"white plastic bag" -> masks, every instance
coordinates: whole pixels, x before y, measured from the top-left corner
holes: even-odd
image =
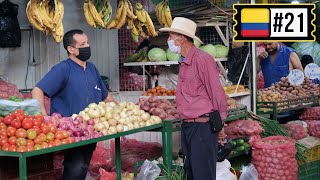
[[[161,170],[158,166],[158,165],[153,162],[149,161],[150,160],[145,160],[141,168],[139,175],[136,180],[155,180],[160,174]]]
[[[40,104],[40,102],[36,99],[32,99],[26,100],[19,102],[17,102],[9,100],[0,99],[0,116],[7,116],[7,114],[14,111],[18,109],[22,109],[23,110],[29,114],[36,115],[41,113]]]
[[[162,68],[160,69],[160,73],[158,77],[158,84],[162,86],[163,88],[170,89],[176,89],[177,82],[178,78],[178,75],[177,68],[173,66],[169,67]]]
[[[253,164],[250,164],[247,166],[242,167],[241,174],[239,180],[259,180],[258,177],[258,173],[256,169]]]
[[[221,162],[217,162],[216,169],[216,180],[235,180],[237,179],[236,175],[231,172],[230,170],[231,166],[230,162],[226,159],[225,160]]]
[[[292,45],[292,46],[295,50],[298,55],[302,56],[307,54],[313,57],[315,63],[319,65],[320,65],[320,44],[316,42],[297,42]]]

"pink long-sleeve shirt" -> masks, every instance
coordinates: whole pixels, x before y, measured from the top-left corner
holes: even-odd
[[[180,118],[184,119],[188,119],[197,118],[202,115],[206,114],[215,110],[218,110],[223,121],[227,116],[227,104],[226,95],[222,86],[219,79],[219,71],[215,61],[212,56],[202,51],[194,46],[193,45],[188,54],[182,62],[180,62],[179,71],[178,81],[176,91],[176,96],[177,110]]]

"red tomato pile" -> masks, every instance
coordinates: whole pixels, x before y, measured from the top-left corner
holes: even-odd
[[[57,146],[64,144],[68,144],[74,142],[74,138],[70,137],[67,131],[59,131],[55,125],[52,122],[44,123],[44,117],[41,115],[25,115],[25,111],[19,109],[14,112],[10,114],[4,118],[0,117],[0,150],[4,151],[23,152],[28,152],[45,148]]]

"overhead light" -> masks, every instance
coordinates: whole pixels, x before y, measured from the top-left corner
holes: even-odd
[[[291,4],[299,4],[299,1],[292,1]]]

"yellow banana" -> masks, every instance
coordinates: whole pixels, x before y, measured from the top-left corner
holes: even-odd
[[[133,9],[131,4],[128,0],[125,0],[124,4],[125,2],[125,7],[127,10],[127,14],[128,18],[133,19],[137,19],[137,16],[133,13]]]
[[[61,42],[64,34],[64,28],[62,23],[60,23],[56,29],[56,31],[51,33],[53,34],[52,35],[56,42],[59,43]]]
[[[117,20],[117,24],[116,29],[118,30],[126,23],[127,15],[127,8],[125,7],[123,8],[122,9],[121,15],[119,20],[118,18]]]
[[[85,2],[83,6],[85,18],[88,24],[94,28],[96,28],[96,25],[94,20],[89,9],[89,5],[88,2]]]
[[[123,9],[125,9],[123,0],[120,0],[118,5],[117,8],[115,18],[118,22],[119,20],[122,16]]]
[[[166,20],[165,13],[165,7],[166,3],[164,2],[163,2],[160,9],[160,19],[162,24],[166,27],[168,27]]]
[[[172,18],[170,8],[168,4],[165,4],[164,7],[164,13],[165,21],[167,26],[170,27],[172,23]]]
[[[54,0],[55,4],[55,12],[53,20],[54,25],[55,23],[56,29],[58,25],[62,23],[64,14],[64,7],[62,2],[60,1],[62,0]]]
[[[27,4],[26,13],[28,19],[32,26],[39,30],[40,31],[44,31],[44,28],[42,24],[41,26],[41,22],[40,22],[36,19],[34,17],[31,12],[32,12],[31,9],[32,11],[31,6],[31,2],[30,0]]]
[[[149,15],[146,11],[144,11],[146,19],[146,27],[150,35],[154,37],[158,35],[155,29],[152,21]]]
[[[106,29],[112,29],[116,27],[117,25],[117,21],[118,20],[114,19],[107,25]]]
[[[139,33],[137,29],[134,24],[134,23],[132,19],[128,19],[127,21],[128,25],[130,28],[132,33],[136,35],[139,35]]]
[[[162,13],[161,15],[164,1],[162,1],[156,5],[156,16],[158,20],[158,22],[162,25],[164,25],[162,18]]]
[[[90,12],[94,20],[99,26],[104,28],[105,26],[100,16],[99,15],[99,14],[96,9],[94,4],[93,4],[92,0],[88,0],[88,4]]]
[[[141,3],[136,3],[135,7],[134,12],[140,22],[145,23],[146,21],[146,17],[144,16],[143,7]]]
[[[54,26],[53,23],[52,19],[49,16],[46,11],[45,2],[41,2],[41,3],[35,5],[37,6],[33,6],[32,10],[38,12],[40,18],[44,25],[45,26],[51,30],[52,30]]]

